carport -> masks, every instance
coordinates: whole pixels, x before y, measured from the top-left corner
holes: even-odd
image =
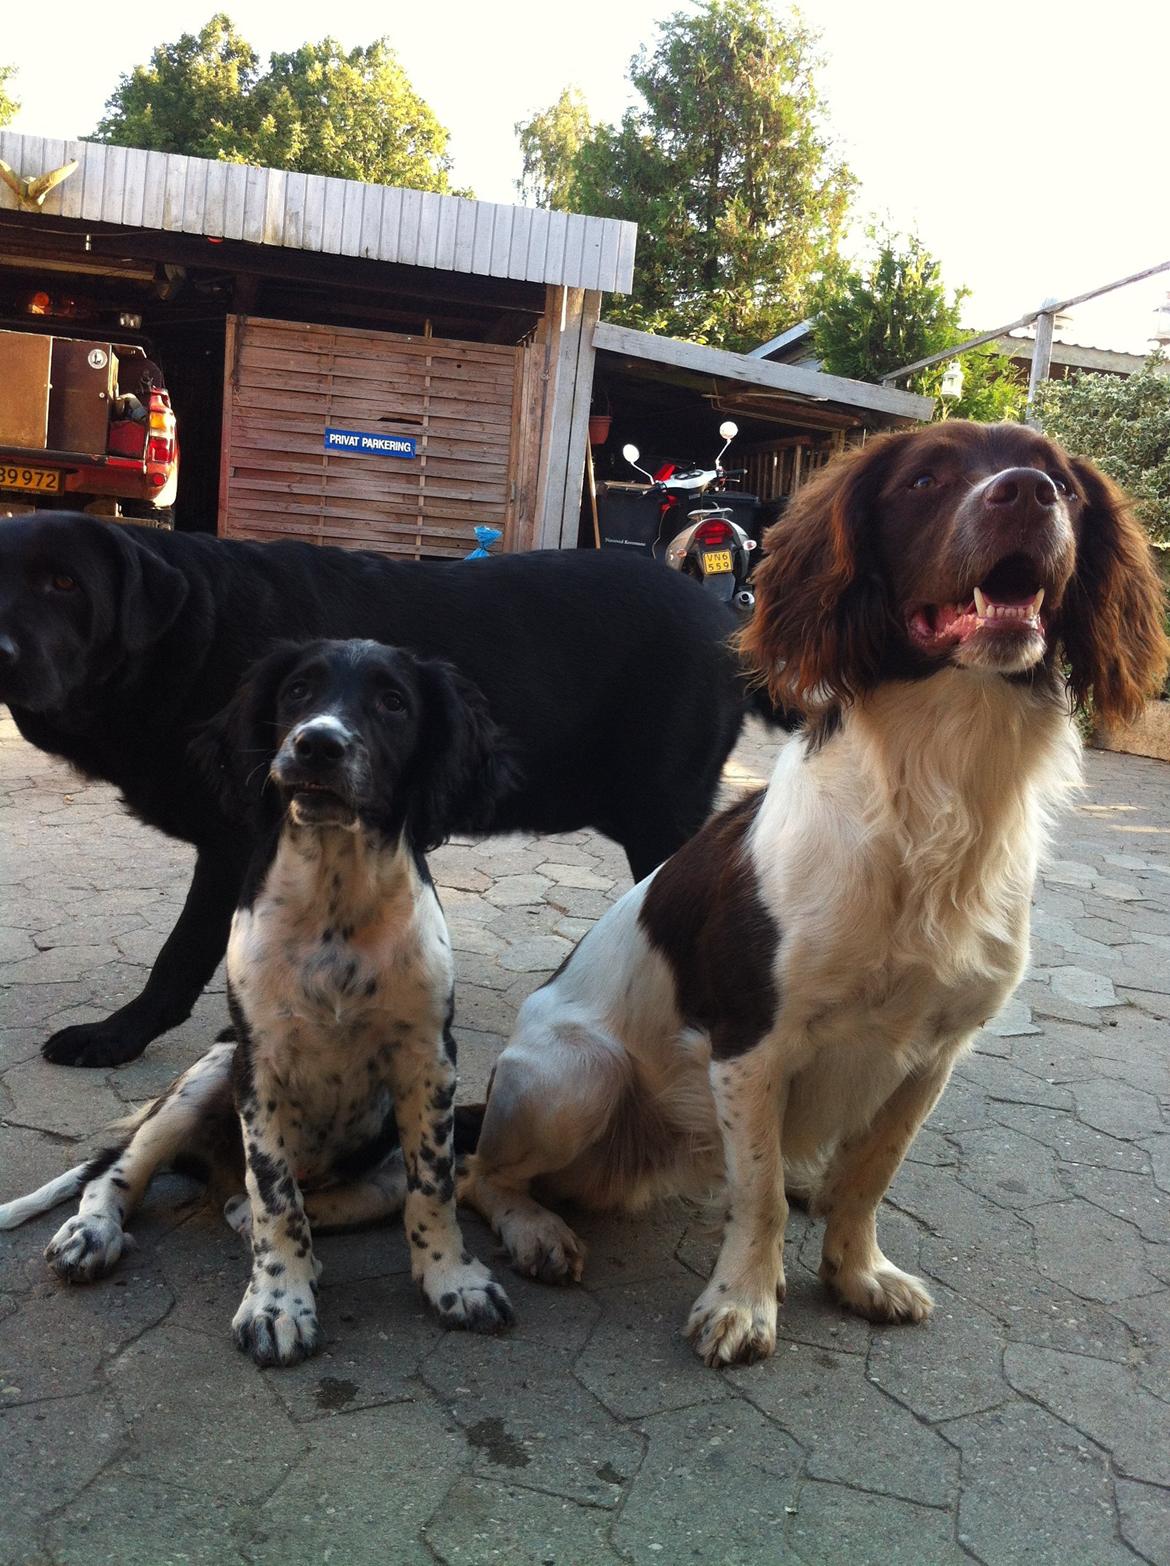
[[[162,364],[178,418],[181,460],[176,526],[247,538],[302,537],[406,556],[463,556],[474,544],[474,524],[499,526],[509,550],[558,543],[576,526],[589,409],[588,344],[604,292],[630,288],[636,230],[633,224],[105,145],[2,133],[0,154],[14,178],[0,185],[0,324],[72,338],[144,343]]]
[[[730,484],[780,506],[837,451],[863,442],[872,433],[930,420],[935,407],[931,399],[892,389],[601,322],[592,335],[595,354],[593,409],[612,418],[605,440],[592,448],[597,481],[641,486],[620,453],[627,441],[639,447],[644,465],[652,471],[662,461],[687,465],[708,465],[721,445],[717,430],[723,419],[733,419],[740,432],[725,460],[730,468],[746,468],[745,476]],[[591,520],[587,516],[582,531],[591,533]]]

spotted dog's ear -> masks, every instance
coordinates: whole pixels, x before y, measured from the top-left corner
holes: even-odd
[[[1132,505],[1120,489],[1088,460],[1069,459],[1085,504],[1077,529],[1075,574],[1059,611],[1058,630],[1069,666],[1071,691],[1079,708],[1091,698],[1095,712],[1105,725],[1133,721],[1147,697],[1158,693],[1170,662],[1170,645],[1165,632],[1165,595],[1147,536],[1133,514]]]
[[[884,574],[868,522],[892,454],[895,437],[877,438],[856,452],[836,458],[803,488],[764,537],[765,557],[755,575],[756,607],[739,639],[740,651],[765,683],[775,705],[813,714],[850,700],[876,685],[892,620]]]
[[[256,825],[263,813],[270,766],[279,746],[275,720],[276,699],[282,682],[305,648],[300,644],[284,641],[248,669],[231,700],[199,730],[189,746],[189,757],[214,791],[223,814],[232,820]]]
[[[421,736],[408,781],[407,833],[420,852],[438,847],[454,830],[471,831],[489,830],[499,801],[519,784],[520,776],[515,750],[489,713],[487,702],[479,688],[445,661],[427,659],[415,664],[422,697]]]

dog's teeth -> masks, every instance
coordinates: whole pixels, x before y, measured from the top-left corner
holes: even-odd
[[[977,615],[982,618],[987,616],[988,608],[988,602],[985,595],[979,587],[974,588],[974,598]]]
[[[1033,617],[1038,615],[1045,597],[1045,591],[1042,587],[1036,594],[1031,603],[1030,612]]]

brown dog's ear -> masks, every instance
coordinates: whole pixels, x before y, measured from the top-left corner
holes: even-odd
[[[870,518],[896,438],[876,439],[860,450],[832,460],[798,495],[764,539],[766,556],[755,576],[755,612],[739,639],[740,651],[765,681],[774,704],[812,714],[856,697],[877,683],[891,616]]]
[[[1070,687],[1077,706],[1082,708],[1091,696],[1094,710],[1105,725],[1133,721],[1147,697],[1158,693],[1170,662],[1170,645],[1165,632],[1165,596],[1148,539],[1133,514],[1131,502],[1111,480],[1085,459],[1070,459],[1085,503],[1078,527],[1076,569],[1059,613],[1059,634],[1070,669]]]

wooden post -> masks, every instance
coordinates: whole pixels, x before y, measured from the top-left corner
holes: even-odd
[[[1038,389],[1048,378],[1050,369],[1055,315],[1054,310],[1042,310],[1036,319],[1036,331],[1025,415],[1026,422],[1033,427],[1038,427],[1038,417],[1035,404]],[[1046,300],[1046,305],[1056,305],[1056,300]]]
[[[539,548],[572,548],[576,545],[595,354],[593,340],[602,296],[597,292],[568,288],[549,288],[548,293],[548,314],[550,318],[550,343],[548,377],[545,389],[546,413],[542,435],[542,451],[535,544]]]
[[[601,546],[599,527],[599,517],[594,463],[591,443],[586,445],[586,467],[591,511],[594,547],[599,550]]]

